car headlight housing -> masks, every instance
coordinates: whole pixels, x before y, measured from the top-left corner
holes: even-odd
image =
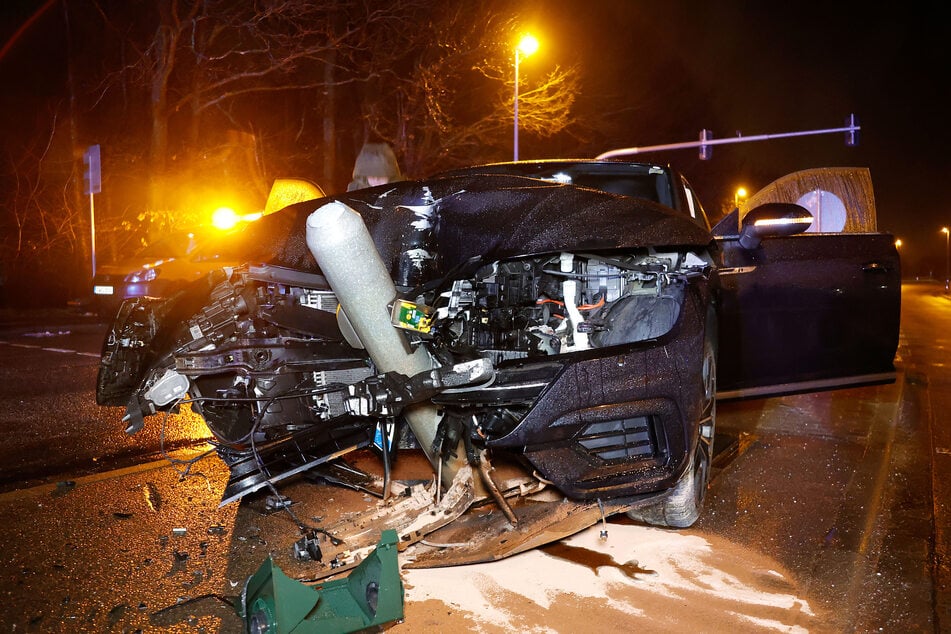
[[[160,272],[160,268],[150,267],[148,268],[144,268],[129,274],[125,277],[125,281],[129,283],[142,283],[154,281],[159,276]]]

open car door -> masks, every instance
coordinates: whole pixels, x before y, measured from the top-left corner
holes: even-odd
[[[717,224],[712,231],[722,251],[719,304],[718,399],[771,395],[894,381],[894,358],[898,344],[900,313],[900,260],[892,235],[877,232],[874,200],[869,173],[865,168],[823,168],[793,173],[771,184]],[[810,211],[811,222],[801,209]]]

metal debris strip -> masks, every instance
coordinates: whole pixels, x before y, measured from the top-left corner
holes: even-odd
[[[575,533],[600,521],[602,525],[602,539],[606,539],[606,517],[637,505],[638,501],[632,498],[604,501],[577,502],[565,498],[535,479],[526,485],[524,478],[516,478],[494,487],[495,492],[478,494],[476,478],[485,481],[487,473],[476,474],[472,466],[465,465],[457,473],[449,489],[436,498],[437,481],[427,484],[393,484],[403,489],[400,494],[378,503],[364,512],[341,520],[321,530],[332,542],[320,541],[316,532],[306,534],[294,544],[294,556],[299,561],[317,562],[316,571],[308,571],[308,582],[318,582],[325,577],[347,571],[359,565],[374,547],[374,538],[384,530],[393,528],[399,537],[399,550],[407,552],[406,568],[422,568],[492,561],[525,551]]]
[[[494,561],[538,547],[574,534],[597,523],[602,514],[613,515],[629,508],[637,502],[632,499],[614,499],[599,505],[596,501],[580,502],[569,500],[547,490],[537,495],[516,498],[509,504],[518,518],[518,530],[512,530],[508,518],[490,508],[473,509],[451,524],[429,534],[427,540],[436,546],[435,548],[422,544],[415,547],[403,567],[408,569],[451,566]]]
[[[472,505],[476,498],[473,468],[465,464],[457,473],[449,489],[441,495],[439,501],[435,501],[436,481],[429,485],[417,484],[404,488],[402,493],[353,518],[342,520],[322,530],[330,539],[326,542],[321,543],[322,558],[316,571],[310,574],[310,581],[315,582],[328,576],[341,573],[358,566],[375,547],[377,536],[387,529],[395,530],[399,538],[398,545],[400,551],[424,538],[428,534],[456,520]]]

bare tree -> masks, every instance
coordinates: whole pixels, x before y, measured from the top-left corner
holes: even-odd
[[[367,98],[364,103],[365,117],[374,134],[391,142],[403,158],[407,173],[421,175],[446,167],[503,159],[511,154],[514,87],[514,46],[519,35],[520,17],[506,10],[506,3],[482,3],[479,19],[474,19],[469,5],[449,3],[430,13],[430,22],[424,30],[427,39],[413,48],[408,73],[393,79],[377,99]],[[547,137],[562,132],[573,123],[572,108],[580,82],[577,70],[557,68],[530,78],[523,74],[520,89],[520,128],[528,135]]]
[[[243,177],[255,181],[260,195],[282,164],[313,164],[315,154],[328,162],[336,159],[337,130],[351,130],[354,149],[373,136],[395,145],[410,174],[421,174],[441,164],[503,157],[511,124],[513,44],[519,19],[502,3],[480,5],[479,19],[474,19],[469,4],[419,0],[404,0],[383,5],[369,0],[341,0],[324,4],[300,0],[271,0],[245,4],[219,0],[172,0],[160,4],[156,25],[129,71],[138,73],[149,89],[151,135],[149,146],[153,206],[162,207],[158,181],[181,178],[167,158],[186,151],[211,156],[225,143],[223,128],[243,130],[256,140],[245,149],[255,170]],[[521,125],[526,135],[551,136],[571,123],[571,107],[578,88],[577,71],[557,68],[525,85],[520,98]],[[298,110],[282,120],[273,110],[286,110],[289,104]],[[176,122],[188,129],[172,143]],[[296,142],[308,154],[297,159]],[[325,179],[333,167],[323,165]],[[178,161],[194,171],[194,163]]]
[[[69,185],[73,160],[68,154],[68,134],[57,111],[49,112],[49,127],[30,136],[25,144],[7,148],[0,182],[4,197],[0,206],[0,267],[5,277],[5,285],[30,297],[29,288],[55,289],[63,300],[76,282],[74,271],[86,269],[83,259],[88,247],[88,235],[84,232],[89,226],[82,210],[74,206]],[[34,291],[32,300],[38,299]]]
[[[260,204],[275,176],[324,177],[323,188],[335,189],[331,176],[347,173],[362,142],[374,138],[392,143],[408,176],[421,176],[444,166],[503,159],[510,151],[513,46],[519,20],[504,3],[484,2],[476,20],[468,3],[415,0],[381,3],[371,0],[340,0],[318,3],[307,0],[261,0],[239,4],[228,0],[169,0],[146,6],[110,0],[96,0],[90,14],[74,7],[68,15],[74,41],[87,43],[94,34],[108,33],[75,53],[85,58],[70,65],[86,73],[75,80],[72,144],[96,142],[102,144],[104,191],[96,210],[101,231],[122,227],[139,232],[147,225],[165,232],[170,222],[196,224],[199,200],[215,181],[246,190],[246,198]],[[578,83],[576,71],[557,69],[544,74],[524,72],[520,99],[522,128],[527,136],[541,137],[562,131],[571,123],[571,108]],[[80,147],[74,147],[73,202],[67,208],[76,209]]]
[[[3,261],[21,261],[49,253],[69,253],[78,260],[72,274],[78,279],[88,260],[88,209],[81,191],[82,149],[93,142],[102,146],[103,193],[96,198],[97,234],[117,246],[150,227],[162,232],[186,224],[200,224],[200,205],[216,182],[244,191],[247,199],[260,206],[274,177],[297,176],[312,178],[330,192],[345,183],[357,151],[366,140],[386,140],[395,147],[405,174],[418,177],[447,166],[503,159],[510,154],[514,41],[519,21],[505,2],[490,0],[479,4],[477,20],[470,3],[435,0],[335,0],[327,3],[308,0],[165,0],[155,3],[131,3],[121,0],[62,4],[69,50],[69,116],[49,117],[51,129],[70,123],[50,146],[48,132],[18,148],[9,137],[0,200]],[[520,90],[520,120],[525,136],[541,138],[571,129],[574,98],[579,91],[575,69],[523,72]],[[89,285],[82,279],[75,290]]]
[[[172,0],[160,3],[155,28],[138,51],[138,61],[128,67],[123,75],[136,74],[149,91],[150,120],[149,163],[153,180],[152,205],[161,206],[163,193],[169,189],[158,182],[179,179],[183,170],[194,171],[197,164],[179,160],[186,166],[178,169],[169,159],[184,150],[213,157],[216,147],[227,145],[228,130],[239,130],[257,137],[263,132],[271,144],[280,137],[300,138],[300,128],[334,130],[319,119],[337,116],[334,108],[324,108],[315,116],[293,116],[282,120],[274,114],[296,101],[308,113],[307,100],[335,102],[340,87],[363,83],[391,75],[397,59],[413,43],[403,34],[412,33],[414,16],[433,3],[427,0],[406,0],[381,9],[376,2],[357,0],[317,3],[300,0],[274,0],[244,4],[221,0]],[[271,178],[267,148],[253,141],[245,150],[249,159],[241,167],[256,166],[250,174],[261,196]],[[335,144],[333,135],[321,134],[315,137]],[[333,161],[333,150],[322,152]],[[287,152],[271,152],[287,159]],[[114,90],[115,82],[106,85]]]

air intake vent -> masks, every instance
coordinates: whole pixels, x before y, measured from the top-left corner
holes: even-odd
[[[590,454],[606,461],[625,460],[654,457],[657,452],[657,447],[650,416],[638,416],[630,418],[595,423],[585,427],[578,441]]]

